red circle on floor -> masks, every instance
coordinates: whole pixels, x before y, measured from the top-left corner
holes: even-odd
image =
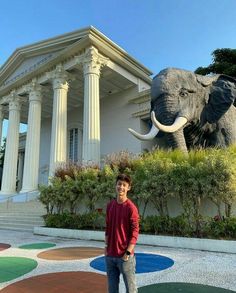
[[[50,260],[74,260],[90,258],[96,257],[104,253],[104,249],[95,247],[67,247],[65,248],[61,248],[53,249],[45,251],[42,252],[37,255],[39,258]]]
[[[11,247],[11,245],[3,243],[0,243],[0,251],[2,251]]]
[[[18,292],[30,293],[34,292],[35,293],[56,292],[71,293],[83,292],[84,293],[102,293],[107,292],[106,277],[105,275],[89,272],[61,272],[59,273],[52,273],[40,275],[19,281],[12,284],[2,289],[0,293],[20,293]]]

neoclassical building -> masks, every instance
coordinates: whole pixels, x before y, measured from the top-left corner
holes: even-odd
[[[16,194],[16,177],[21,183],[19,192],[26,193],[38,190],[38,183],[47,183],[48,177],[52,175],[58,164],[70,161],[79,161],[86,164],[91,163],[100,164],[102,158],[107,154],[123,150],[138,153],[153,146],[155,142],[142,142],[134,138],[128,131],[128,127],[144,133],[149,127],[147,122],[149,111],[151,75],[151,71],[137,61],[119,46],[93,27],[89,27],[16,49],[14,52],[0,69],[0,130],[2,131],[2,119],[8,119],[7,137],[1,189],[1,195]],[[19,123],[27,123],[27,133],[19,138]]]

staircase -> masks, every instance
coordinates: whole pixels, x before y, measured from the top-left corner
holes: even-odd
[[[25,231],[33,231],[34,226],[44,226],[44,222],[42,217],[46,212],[43,205],[37,200],[38,193],[34,196],[27,194],[18,194],[8,197],[1,196],[0,201],[0,229],[12,230]]]

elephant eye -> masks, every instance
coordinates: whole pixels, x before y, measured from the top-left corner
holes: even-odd
[[[188,96],[189,91],[186,89],[182,88],[179,93],[179,94],[181,97],[185,97]]]
[[[189,94],[197,92],[191,89],[181,88],[179,94],[181,97],[187,97]]]

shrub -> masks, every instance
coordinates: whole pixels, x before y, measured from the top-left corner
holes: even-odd
[[[63,163],[58,166],[55,171],[54,177],[58,177],[59,178],[63,181],[66,180],[66,177],[71,177],[69,178],[75,179],[76,175],[81,172],[82,166],[82,165],[72,162],[68,162],[70,163]]]
[[[145,219],[141,220],[141,224],[140,224],[142,233],[143,232],[157,234],[162,234],[160,233],[168,234],[170,230],[170,219],[169,217],[155,216],[147,216]]]
[[[100,198],[101,197],[101,193],[99,191],[99,169],[91,167],[87,167],[83,169],[82,170],[80,176],[82,194],[84,198],[84,201],[89,210],[89,212],[91,212],[95,211],[95,205]]]
[[[81,224],[81,228],[84,229],[93,229],[93,230],[97,229],[101,230],[105,228],[105,215],[104,213],[100,213],[96,211],[92,212],[90,212],[80,215]]]
[[[222,238],[236,239],[236,217],[231,217],[233,218],[222,218],[224,219],[218,218],[211,218],[209,221],[207,226],[206,227],[206,234],[212,236],[210,237],[219,238],[217,239]]]
[[[193,236],[194,234],[194,230],[192,226],[189,223],[188,219],[187,219],[183,214],[176,217],[170,219],[170,231],[173,236],[181,236],[186,237]]]
[[[101,199],[104,203],[115,195],[115,179],[119,172],[126,172],[131,176],[133,183],[129,196],[137,204],[141,218],[141,231],[149,233],[185,236],[235,237],[235,221],[232,217],[232,206],[236,198],[236,147],[231,147],[223,150],[215,149],[193,150],[186,155],[177,150],[173,151],[156,150],[150,153],[146,153],[138,157],[126,152],[108,156],[107,162],[102,169],[95,166],[82,167],[78,165],[70,164],[56,171],[56,176],[50,179],[50,186],[40,186],[40,200],[45,205],[48,215],[54,214],[58,215],[47,218],[47,224],[66,227],[83,227],[101,229],[104,225],[104,216],[96,214],[96,205]],[[203,219],[201,212],[202,202],[206,198],[211,200],[217,207],[220,221]],[[169,218],[169,203],[171,198],[177,198],[183,206],[182,214],[174,218]],[[68,217],[64,215],[77,213],[78,207],[83,204],[87,206],[87,214]],[[149,204],[156,209],[157,215],[145,217],[146,210]]]
[[[107,165],[111,167],[113,169],[118,169],[118,172],[121,173],[129,173],[133,168],[133,160],[138,156],[128,151],[119,151],[121,152],[111,154],[106,156],[104,160],[105,165]]]
[[[83,214],[72,214],[68,213],[58,214],[53,214],[45,215],[44,218],[45,223],[46,227],[59,228],[80,229],[96,229],[103,230],[105,227],[105,215],[106,214],[95,211],[96,212],[92,212]]]
[[[46,227],[60,228],[64,228],[77,229],[80,221],[79,220],[79,216],[77,215],[73,215],[68,213],[65,213],[61,214],[52,214],[44,216],[45,223]]]

